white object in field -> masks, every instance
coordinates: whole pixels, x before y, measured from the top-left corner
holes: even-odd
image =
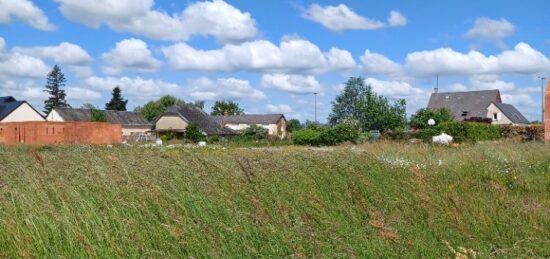
[[[156,145],[162,145],[163,143],[163,142],[159,137],[156,141]]]
[[[430,126],[434,126],[436,122],[435,121],[435,120],[430,118],[428,121],[428,125]]]
[[[200,141],[199,143],[198,141],[198,146],[200,147],[204,147],[208,144],[204,141]]]
[[[440,134],[442,135],[434,136],[432,138],[432,142],[435,144],[439,144],[448,145],[452,142],[453,138],[453,137],[444,133]]]

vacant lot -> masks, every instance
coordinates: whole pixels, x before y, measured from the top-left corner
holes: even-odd
[[[455,147],[386,143],[314,149],[295,147],[244,149],[235,148],[173,149],[106,147],[0,148],[0,257],[104,257],[298,257],[455,257],[460,253],[472,257],[550,257],[550,146],[539,143],[509,143],[497,142]]]

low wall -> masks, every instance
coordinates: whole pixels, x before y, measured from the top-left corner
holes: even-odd
[[[115,124],[96,122],[16,122],[12,123],[0,123],[0,144],[15,145],[19,144],[34,145],[65,144],[83,144],[100,145],[119,144],[122,140],[122,126],[119,124]]]

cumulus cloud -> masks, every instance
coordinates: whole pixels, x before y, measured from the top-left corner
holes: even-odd
[[[506,38],[515,32],[515,26],[511,23],[505,19],[495,20],[488,18],[483,17],[476,19],[474,27],[473,27],[466,33],[466,37],[469,38],[486,39],[493,40]]]
[[[478,51],[471,51],[467,53],[461,53],[448,48],[442,48],[430,51],[413,52],[406,57],[406,67],[411,71],[417,75],[423,76],[444,75],[463,75],[486,74],[503,74],[507,73],[530,74],[538,73],[550,70],[550,60],[543,54],[525,43],[519,43],[511,50],[504,51],[497,55],[486,56]]]
[[[364,17],[358,14],[346,5],[342,4],[335,6],[322,6],[318,4],[311,4],[302,14],[303,17],[309,20],[316,22],[333,31],[356,30],[371,30],[380,29],[388,26],[401,26],[406,25],[407,21],[406,17],[397,11],[391,11],[388,20],[388,24],[381,21]]]
[[[292,113],[293,111],[293,110],[289,105],[283,104],[277,105],[271,104],[267,104],[266,107],[269,113],[280,113],[285,114]]]
[[[361,66],[364,71],[371,74],[396,74],[401,72],[402,66],[384,56],[380,54],[371,52],[367,49],[364,54],[360,58],[361,62]]]
[[[125,97],[129,97],[133,103],[142,103],[168,94],[173,95],[177,95],[181,94],[182,86],[177,84],[155,79],[144,79],[140,77],[101,77],[93,76],[84,80],[84,87],[96,91],[103,91],[108,92],[112,90],[115,86],[119,86],[122,90]]]
[[[261,81],[261,85],[266,88],[271,88],[291,93],[298,94],[313,93],[317,93],[321,91],[320,83],[312,76],[293,75],[285,74],[267,74],[262,76]]]
[[[83,49],[79,46],[72,43],[67,42],[63,42],[56,46],[40,46],[28,48],[18,47],[13,48],[12,52],[22,53],[27,55],[34,56],[40,58],[49,59],[53,60],[57,63],[78,66],[89,65],[93,60],[89,54]]]
[[[48,66],[40,59],[34,57],[19,53],[11,53],[5,54],[0,58],[0,77],[11,77],[34,78],[45,77],[49,71]]]
[[[102,54],[102,58],[105,63],[104,72],[110,75],[114,75],[119,74],[124,71],[153,72],[157,71],[161,67],[161,62],[155,58],[153,56],[146,43],[141,40],[132,38],[118,42],[115,47],[106,53]]]
[[[215,100],[239,100],[243,99],[252,100],[258,100],[267,99],[263,92],[252,87],[249,81],[232,78],[224,78],[216,79],[215,81],[205,77],[192,80],[190,79],[186,85],[186,91],[189,92],[190,96],[196,100],[214,101]]]
[[[162,52],[166,57],[173,68],[179,70],[232,71],[247,70],[251,71],[274,72],[307,73],[319,73],[351,69],[356,65],[352,56],[348,51],[335,48],[330,49],[328,52],[323,52],[314,44],[306,40],[296,39],[284,39],[278,46],[268,41],[262,40],[252,41],[239,44],[227,44],[222,49],[206,50],[198,50],[184,43],[178,43],[171,46],[162,48]]]
[[[87,101],[98,100],[102,97],[100,92],[85,88],[75,87],[67,87],[66,91],[67,95],[67,99],[70,101],[76,100],[79,101]]]
[[[34,28],[41,30],[47,31],[51,31],[55,29],[54,25],[50,24],[47,17],[41,9],[36,6],[29,0],[2,0],[0,3],[0,23],[9,23],[13,20],[17,20],[27,24]]]
[[[248,12],[244,12],[221,0],[197,2],[190,5],[179,14],[170,14],[154,9],[154,0],[119,0],[115,1],[107,0],[84,1],[78,0],[54,0],[59,3],[62,14],[71,21],[80,23],[96,29],[103,24],[116,31],[127,32],[148,37],[157,40],[184,41],[195,35],[212,36],[222,42],[241,41],[252,38],[257,34],[255,21]]]

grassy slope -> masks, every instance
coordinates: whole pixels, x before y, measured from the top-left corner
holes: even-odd
[[[32,256],[37,257],[180,257],[184,255],[199,257],[285,256],[304,257],[452,257],[452,252],[442,241],[448,241],[458,252],[460,247],[475,250],[480,257],[496,256],[515,257],[550,256],[550,147],[539,144],[486,143],[456,148],[380,143],[356,147],[341,147],[331,151],[291,147],[276,149],[193,149],[99,148],[74,147],[33,150],[29,148],[0,148],[0,220],[0,257]]]

